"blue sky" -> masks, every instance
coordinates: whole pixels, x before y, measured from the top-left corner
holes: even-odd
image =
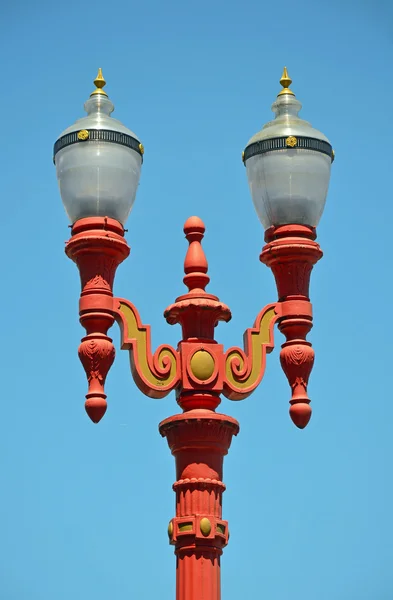
[[[62,130],[81,116],[98,67],[102,67],[118,117],[142,138],[146,151],[140,188],[128,225],[131,256],[118,270],[115,292],[138,305],[143,321],[152,325],[154,345],[177,342],[180,329],[166,325],[161,312],[183,291],[182,266],[186,246],[181,227],[192,213],[204,218],[207,228],[205,246],[211,279],[209,290],[231,306],[234,320],[217,328],[217,338],[227,347],[238,343],[262,306],[276,299],[273,276],[258,260],[264,237],[250,198],[240,152],[250,137],[273,115],[269,109],[277,94],[283,65],[287,65],[297,97],[303,104],[302,116],[330,137],[336,153],[327,205],[317,234],[326,256],[314,269],[311,286],[315,323],[311,338],[317,355],[309,389],[314,413],[308,429],[297,431],[288,417],[289,388],[279,365],[279,332],[262,386],[244,403],[222,402],[221,409],[239,420],[242,428],[225,461],[224,517],[230,522],[231,538],[222,561],[223,598],[254,597],[276,600],[392,600],[393,522],[391,339],[392,149],[390,123],[392,91],[393,8],[388,1],[326,2],[281,0],[278,4],[253,1],[145,2],[122,1],[86,3],[22,2],[0,7],[1,88],[2,290],[0,461],[0,600],[122,600],[126,598],[174,598],[175,560],[165,531],[174,511],[174,462],[157,429],[158,422],[178,410],[173,395],[157,402],[143,397],[131,380],[127,354],[119,351],[107,381],[109,409],[103,421],[95,427],[84,413],[85,376],[76,353],[83,331],[78,322],[79,273],[62,251],[69,232],[58,191],[52,159],[52,145]],[[111,330],[118,347],[118,330]]]

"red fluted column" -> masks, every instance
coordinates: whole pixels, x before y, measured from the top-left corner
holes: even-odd
[[[209,281],[207,261],[201,243],[206,227],[198,217],[191,217],[185,222],[184,231],[189,244],[184,265],[185,276],[183,280],[189,289],[188,293],[177,298],[175,303],[166,309],[164,314],[169,324],[181,323],[183,336],[177,348],[181,358],[181,384],[177,390],[177,401],[184,412],[168,418],[160,424],[160,434],[166,438],[176,463],[176,481],[173,486],[176,496],[176,515],[169,523],[168,532],[171,544],[175,546],[176,562],[176,600],[220,600],[220,558],[229,538],[228,523],[222,519],[222,495],[225,488],[223,481],[223,460],[229,449],[233,435],[237,435],[239,428],[237,421],[231,417],[216,412],[223,388],[223,347],[214,340],[214,329],[219,321],[229,321],[231,317],[230,309],[215,296],[207,293],[205,288]]]
[[[203,409],[195,409],[166,419],[160,425],[160,432],[167,440],[176,462],[176,481],[173,487],[176,494],[176,515],[169,523],[168,532],[171,544],[175,545],[175,553],[177,557],[176,578],[177,587],[176,600],[221,600],[220,580],[220,557],[229,537],[228,524],[222,517],[222,495],[226,487],[222,481],[223,473],[223,458],[227,454],[233,435],[237,435],[239,428],[237,421],[231,417]]]

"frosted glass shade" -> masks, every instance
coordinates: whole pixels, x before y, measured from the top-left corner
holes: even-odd
[[[95,216],[106,216],[118,220],[124,225],[134,203],[140,176],[142,159],[139,153],[128,147],[119,144],[101,141],[88,141],[69,145],[58,152],[55,158],[57,178],[63,203],[67,214],[72,223],[81,218]]]
[[[264,228],[288,224],[299,224],[317,227],[322,214],[327,196],[330,177],[331,165],[331,157],[321,152],[302,149],[285,149],[263,153],[249,158],[246,162],[247,175],[253,203],[255,207],[259,218]]]

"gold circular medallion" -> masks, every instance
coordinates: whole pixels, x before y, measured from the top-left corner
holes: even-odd
[[[335,159],[335,151],[332,149],[331,157],[332,161],[332,163]]]
[[[77,135],[78,139],[82,141],[84,141],[88,139],[89,137],[89,132],[86,130],[80,130]]]
[[[139,149],[142,156],[144,153],[144,147],[142,143],[139,144]]]
[[[190,365],[191,371],[195,378],[201,381],[206,381],[213,375],[215,367],[215,362],[211,354],[205,350],[202,349],[195,352],[192,357],[190,361]]]
[[[242,161],[244,164],[245,157],[245,153],[246,152],[242,151]]]
[[[171,541],[173,534],[173,521],[171,520],[168,525],[168,536],[170,539]]]
[[[286,145],[293,148],[294,147],[297,145],[297,138],[294,136],[289,136],[286,140]]]
[[[210,534],[211,530],[211,523],[209,519],[205,517],[201,519],[200,524],[200,528],[201,532],[204,536],[208,536]]]

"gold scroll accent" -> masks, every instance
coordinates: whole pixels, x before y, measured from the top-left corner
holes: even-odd
[[[229,399],[238,400],[245,398],[255,389],[260,382],[263,376],[265,367],[266,353],[270,353],[273,349],[273,331],[274,325],[279,315],[277,304],[266,306],[260,313],[255,322],[254,328],[246,330],[244,334],[244,351],[239,348],[231,348],[226,352],[225,359],[225,382],[224,393]]]
[[[131,370],[135,381],[141,391],[149,397],[162,398],[178,385],[180,377],[180,362],[178,353],[171,346],[161,345],[152,355],[151,348],[150,326],[142,324],[137,310],[130,302],[120,299],[114,299],[115,307],[114,315],[121,329],[122,349],[129,350]]]

